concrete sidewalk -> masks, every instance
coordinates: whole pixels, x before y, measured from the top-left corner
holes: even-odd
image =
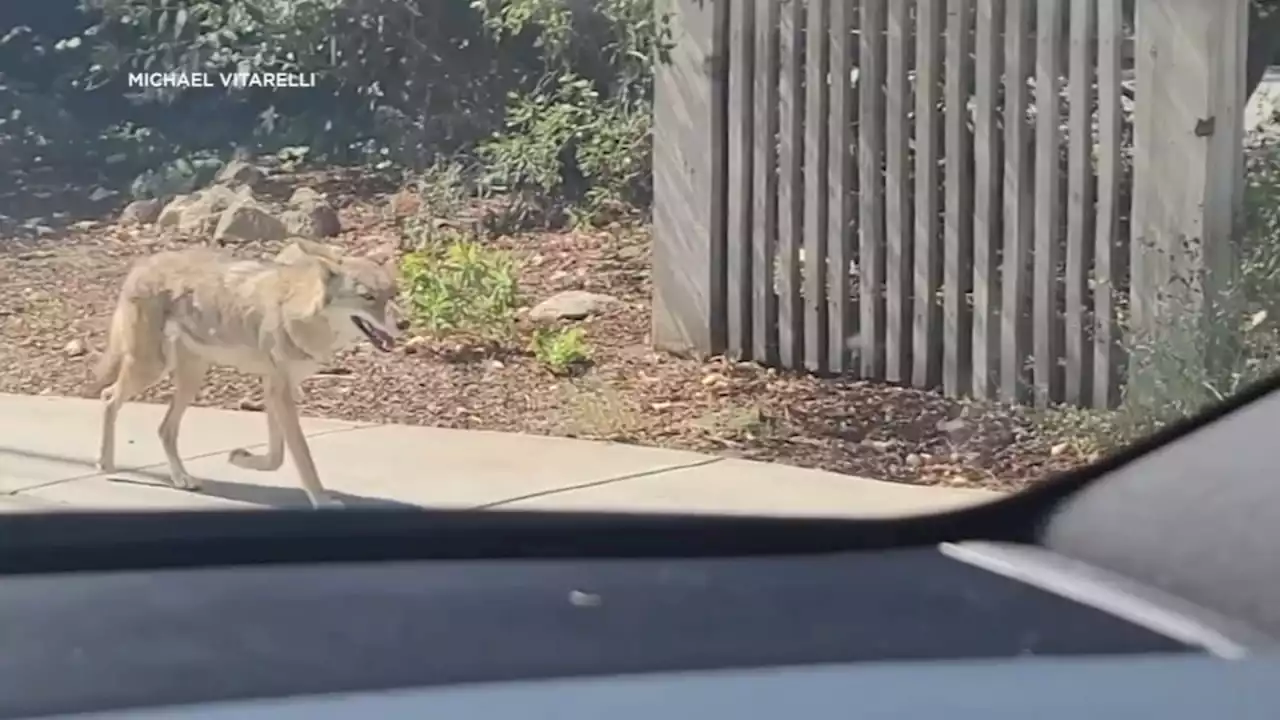
[[[991,500],[997,494],[975,490],[915,487],[791,467],[618,444],[515,434],[305,419],[304,424],[324,485],[350,506],[398,504],[444,508],[545,509],[735,513],[818,516],[870,517],[926,512]],[[261,450],[267,433],[262,413],[195,408],[186,415],[180,442],[190,473],[205,480],[204,493],[177,491],[165,485],[166,467],[156,432],[165,407],[131,403],[121,412],[117,435],[117,464],[130,470],[103,475],[94,468],[101,418],[100,403],[88,399],[0,394],[0,510],[235,508],[308,507],[290,462],[277,472],[253,472],[229,465],[225,455],[236,446]]]

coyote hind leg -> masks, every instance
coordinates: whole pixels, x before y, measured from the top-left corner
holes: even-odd
[[[176,344],[172,349],[173,367],[172,371],[173,389],[171,400],[158,432],[170,471],[170,482],[175,488],[196,491],[200,490],[200,481],[187,472],[178,449],[178,438],[183,414],[197,396],[209,367],[209,363]]]
[[[159,358],[142,358],[132,355],[127,355],[122,359],[117,377],[114,382],[102,391],[101,396],[103,403],[102,431],[97,466],[101,472],[112,472],[116,470],[115,455],[115,431],[119,412],[124,403],[154,385],[164,376],[165,370],[163,360]]]

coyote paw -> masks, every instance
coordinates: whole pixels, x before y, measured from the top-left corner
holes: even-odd
[[[340,509],[344,507],[344,503],[337,499],[327,495],[317,495],[309,498],[313,508],[318,510],[325,509]]]
[[[233,465],[245,469],[259,471],[273,471],[278,469],[282,463],[273,462],[269,456],[253,453],[243,448],[237,448],[230,451],[228,455],[228,462]]]
[[[178,489],[199,492],[202,488],[202,481],[186,473],[180,473],[171,475],[171,481],[173,486]]]

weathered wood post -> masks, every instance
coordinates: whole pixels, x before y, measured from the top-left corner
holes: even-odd
[[[1243,190],[1243,121],[1249,0],[1139,0],[1136,10],[1136,86],[1134,176],[1129,329],[1134,349],[1130,357],[1129,394],[1140,402],[1170,403],[1186,400],[1172,395],[1178,383],[1202,384],[1200,370],[1213,367],[1208,334],[1231,329],[1212,325],[1225,319],[1221,290],[1233,273],[1232,240],[1237,231]],[[1178,359],[1171,366],[1158,358]]]
[[[659,0],[656,11],[671,22],[674,46],[665,62],[659,62],[656,70],[653,135],[653,226],[652,230],[653,342],[657,348],[682,354],[703,355],[722,353],[725,342],[726,165],[727,161],[726,117],[728,12],[730,0]]]

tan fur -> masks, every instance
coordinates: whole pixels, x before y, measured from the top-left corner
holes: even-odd
[[[271,261],[242,260],[205,248],[160,253],[139,261],[126,277],[111,322],[108,341],[91,390],[105,402],[99,462],[102,471],[114,470],[115,422],[121,405],[169,374],[174,384],[172,400],[158,430],[174,487],[198,491],[200,482],[186,472],[176,445],[182,414],[195,398],[211,365],[225,366],[262,377],[268,428],[268,451],[261,456],[240,448],[230,452],[229,462],[244,468],[271,472],[282,467],[286,447],[297,468],[304,491],[314,507],[340,505],[322,488],[299,421],[297,399],[301,381],[315,372],[339,350],[361,339],[374,339],[358,326],[356,318],[384,335],[384,344],[394,341],[400,326],[394,273],[389,266],[368,259],[349,257],[314,242],[296,239]]]

